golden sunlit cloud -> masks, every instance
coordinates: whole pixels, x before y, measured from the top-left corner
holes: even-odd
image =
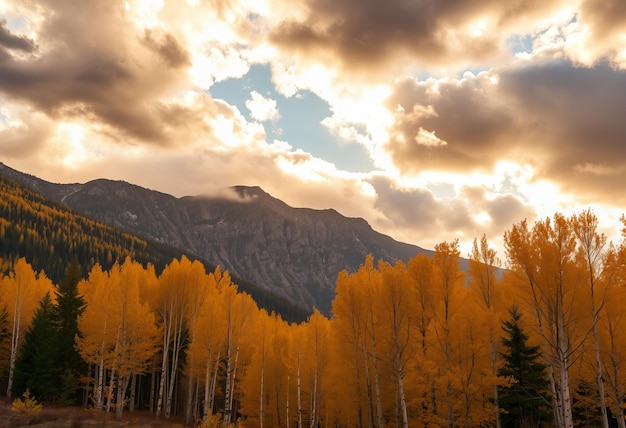
[[[245,183],[265,187],[275,196],[300,206],[333,207],[345,214],[364,217],[383,232],[426,246],[458,236],[466,244],[485,231],[494,241],[515,221],[591,205],[614,216],[626,197],[618,186],[626,177],[621,161],[626,133],[622,116],[626,57],[626,22],[612,2],[599,9],[592,0],[507,3],[488,0],[420,10],[419,2],[407,10],[398,3],[265,0],[236,0],[227,2],[124,0],[116,3],[80,2],[67,6],[44,0],[29,2],[0,0],[3,23],[0,27],[0,150],[6,161],[53,179],[89,180],[107,174],[181,195],[207,192],[213,187]],[[287,138],[270,126],[283,127],[277,99],[300,96],[308,90],[328,105],[328,115],[320,121],[330,134],[326,145],[356,143],[371,160],[374,170],[357,175],[337,168],[332,155],[313,156],[297,141],[267,141]],[[215,83],[245,77],[245,98],[237,104],[213,99],[209,93]],[[271,70],[271,81],[261,88],[247,73],[255,63]],[[250,109],[252,122],[241,113]]]

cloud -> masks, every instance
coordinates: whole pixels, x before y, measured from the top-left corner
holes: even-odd
[[[252,118],[260,122],[271,121],[276,121],[280,119],[280,114],[277,108],[276,100],[269,98],[267,98],[255,91],[250,92],[251,98],[246,101],[245,105],[250,111]]]
[[[626,5],[623,1],[615,0],[586,0],[581,2],[579,13],[579,27],[578,40],[572,45],[578,50],[570,49],[569,54],[576,59],[587,65],[592,65],[605,58],[622,68],[626,68],[626,53],[624,49],[624,29],[626,25]]]
[[[536,171],[535,179],[545,179],[557,184],[563,190],[588,199],[600,196],[609,199],[626,201],[619,185],[626,177],[622,161],[626,155],[626,123],[622,117],[626,104],[622,88],[626,87],[626,72],[603,63],[591,68],[577,66],[566,60],[551,60],[526,63],[456,80],[430,80],[422,83],[410,78],[399,81],[388,101],[389,109],[395,109],[394,121],[389,130],[389,138],[384,147],[399,170],[409,174],[419,174],[426,171],[469,173],[476,171],[490,171],[503,159],[522,165],[531,165]],[[425,134],[435,136],[448,144],[423,144]]]
[[[413,173],[428,170],[442,170],[468,173],[476,169],[491,169],[504,153],[498,150],[506,140],[506,147],[511,148],[516,145],[515,131],[516,115],[499,96],[497,87],[493,84],[488,73],[483,73],[478,76],[471,75],[459,80],[432,80],[421,82],[408,78],[399,81],[387,101],[388,109],[394,112],[394,120],[390,130],[390,137],[384,148],[391,156],[396,166],[402,171]]]
[[[30,53],[34,52],[37,48],[35,42],[31,39],[23,35],[16,35],[11,32],[7,27],[7,19],[0,19],[0,46],[1,46],[9,50],[16,50],[25,52]]]
[[[430,248],[440,241],[457,237],[466,242],[485,233],[494,240],[515,222],[581,203],[622,207],[626,200],[620,185],[626,180],[625,147],[626,75],[625,6],[620,0],[511,0],[442,1],[420,0],[345,0],[188,1],[69,2],[25,0],[10,2],[6,20],[0,20],[0,94],[8,111],[0,110],[0,150],[14,166],[56,181],[85,181],[99,174],[179,195],[206,193],[236,184],[257,185],[292,205],[336,209],[345,215],[364,217],[378,230]],[[298,141],[268,141],[262,122],[279,120],[281,114],[265,88],[247,87],[250,121],[235,107],[211,98],[207,90],[215,82],[244,76],[252,64],[269,64],[276,91],[287,97],[309,90],[327,102],[331,116],[321,119],[338,145],[354,141],[366,148],[377,170],[357,175],[339,170],[332,162],[298,149]],[[521,52],[510,52],[512,40],[522,40]]]
[[[191,62],[189,54],[178,42],[171,34],[161,31],[154,31],[150,29],[144,29],[144,35],[141,40],[143,44],[159,56],[164,62],[168,66],[172,68],[177,68],[191,65]]]
[[[593,68],[577,67],[566,61],[553,61],[548,63],[532,64],[500,73],[500,92],[512,102],[517,113],[522,119],[516,130],[524,137],[524,147],[538,159],[537,165],[543,177],[559,184],[563,190],[590,200],[600,197],[621,204],[626,202],[620,183],[626,178],[623,162],[626,152],[626,125],[622,112],[626,110],[626,98],[623,91],[626,84],[626,71],[613,68],[606,64],[599,64]]]
[[[0,117],[4,116],[5,120],[0,120],[0,151],[4,156],[11,157],[19,157],[27,155],[42,148],[52,135],[54,129],[54,125],[45,115],[24,111],[18,107],[13,107],[11,113],[5,107],[0,112]]]
[[[121,7],[112,7],[108,1],[92,1],[68,4],[38,2],[39,7],[30,12],[31,20],[41,23],[36,29],[39,48],[34,55],[20,59],[12,57],[0,62],[0,91],[6,96],[25,103],[53,118],[59,119],[78,118],[100,123],[117,133],[120,141],[133,142],[138,140],[152,144],[170,144],[162,127],[163,119],[162,99],[177,89],[186,86],[186,73],[179,69],[189,62],[186,54],[172,35],[162,30],[145,30],[140,38],[133,23]]]
[[[401,0],[385,3],[376,0],[346,1],[308,0],[300,13],[285,18],[270,32],[270,41],[280,47],[304,56],[317,56],[320,61],[336,61],[345,72],[377,74],[383,69],[412,66],[419,66],[434,69],[455,64],[482,63],[499,58],[503,52],[504,41],[521,27],[539,25],[564,9],[574,9],[565,1],[559,0],[543,1],[536,0],[503,2],[496,0],[483,0],[471,2],[435,2],[427,0]]]

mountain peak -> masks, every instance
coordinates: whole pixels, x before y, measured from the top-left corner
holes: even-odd
[[[266,192],[260,187],[258,186],[252,186],[236,185],[231,187],[240,198],[245,199],[259,197],[264,197],[271,196]]]
[[[53,184],[0,167],[0,171],[55,200],[65,204],[78,212],[151,240],[171,245],[229,271],[233,276],[246,280],[307,309],[317,308],[326,314],[330,313],[337,275],[342,271],[355,272],[369,254],[391,263],[401,260],[405,261],[421,252],[428,252],[418,247],[396,241],[373,230],[364,219],[345,217],[333,209],[294,208],[267,193],[259,186],[236,185],[212,195],[178,198],[124,182],[101,179],[81,185]]]

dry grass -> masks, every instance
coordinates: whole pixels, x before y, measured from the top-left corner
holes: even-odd
[[[116,420],[114,414],[98,413],[78,407],[48,407],[44,406],[40,414],[36,416],[19,416],[12,413],[10,404],[5,401],[0,400],[0,428],[19,428],[24,427],[37,428],[114,428],[119,427],[130,428],[175,427],[181,428],[185,426],[182,421],[177,418],[171,418],[167,421],[155,418],[154,414],[144,411],[124,412],[122,420]]]

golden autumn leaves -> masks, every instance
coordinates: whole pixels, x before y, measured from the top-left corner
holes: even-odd
[[[80,333],[75,345],[90,368],[83,381],[93,408],[122,415],[123,408],[147,407],[159,417],[182,415],[189,422],[221,418],[223,422],[262,427],[314,426],[327,423],[379,427],[396,422],[403,426],[477,426],[499,422],[498,386],[507,381],[496,376],[500,361],[501,324],[514,304],[524,313],[524,326],[532,343],[541,345],[542,358],[548,366],[556,427],[572,426],[574,398],[580,403],[590,402],[576,396],[576,387],[585,381],[604,391],[605,406],[622,421],[626,362],[626,340],[621,333],[626,321],[622,308],[626,298],[626,248],[611,246],[597,231],[597,220],[589,210],[571,217],[557,215],[528,226],[525,221],[515,225],[504,235],[508,272],[497,272],[500,262],[484,237],[474,242],[467,273],[460,270],[458,242],[438,243],[432,258],[422,254],[406,262],[393,265],[367,257],[357,272],[339,274],[330,320],[316,310],[304,324],[290,324],[258,307],[249,295],[238,293],[227,272],[205,272],[203,265],[184,258],[172,261],[161,274],[128,259],[105,272],[97,264],[78,288],[86,304],[78,322]],[[0,295],[8,313],[17,353],[20,333],[27,325],[39,299],[53,288],[49,280],[34,274],[26,262],[20,259],[11,274],[2,279]],[[137,397],[139,379],[143,379],[143,397]]]

